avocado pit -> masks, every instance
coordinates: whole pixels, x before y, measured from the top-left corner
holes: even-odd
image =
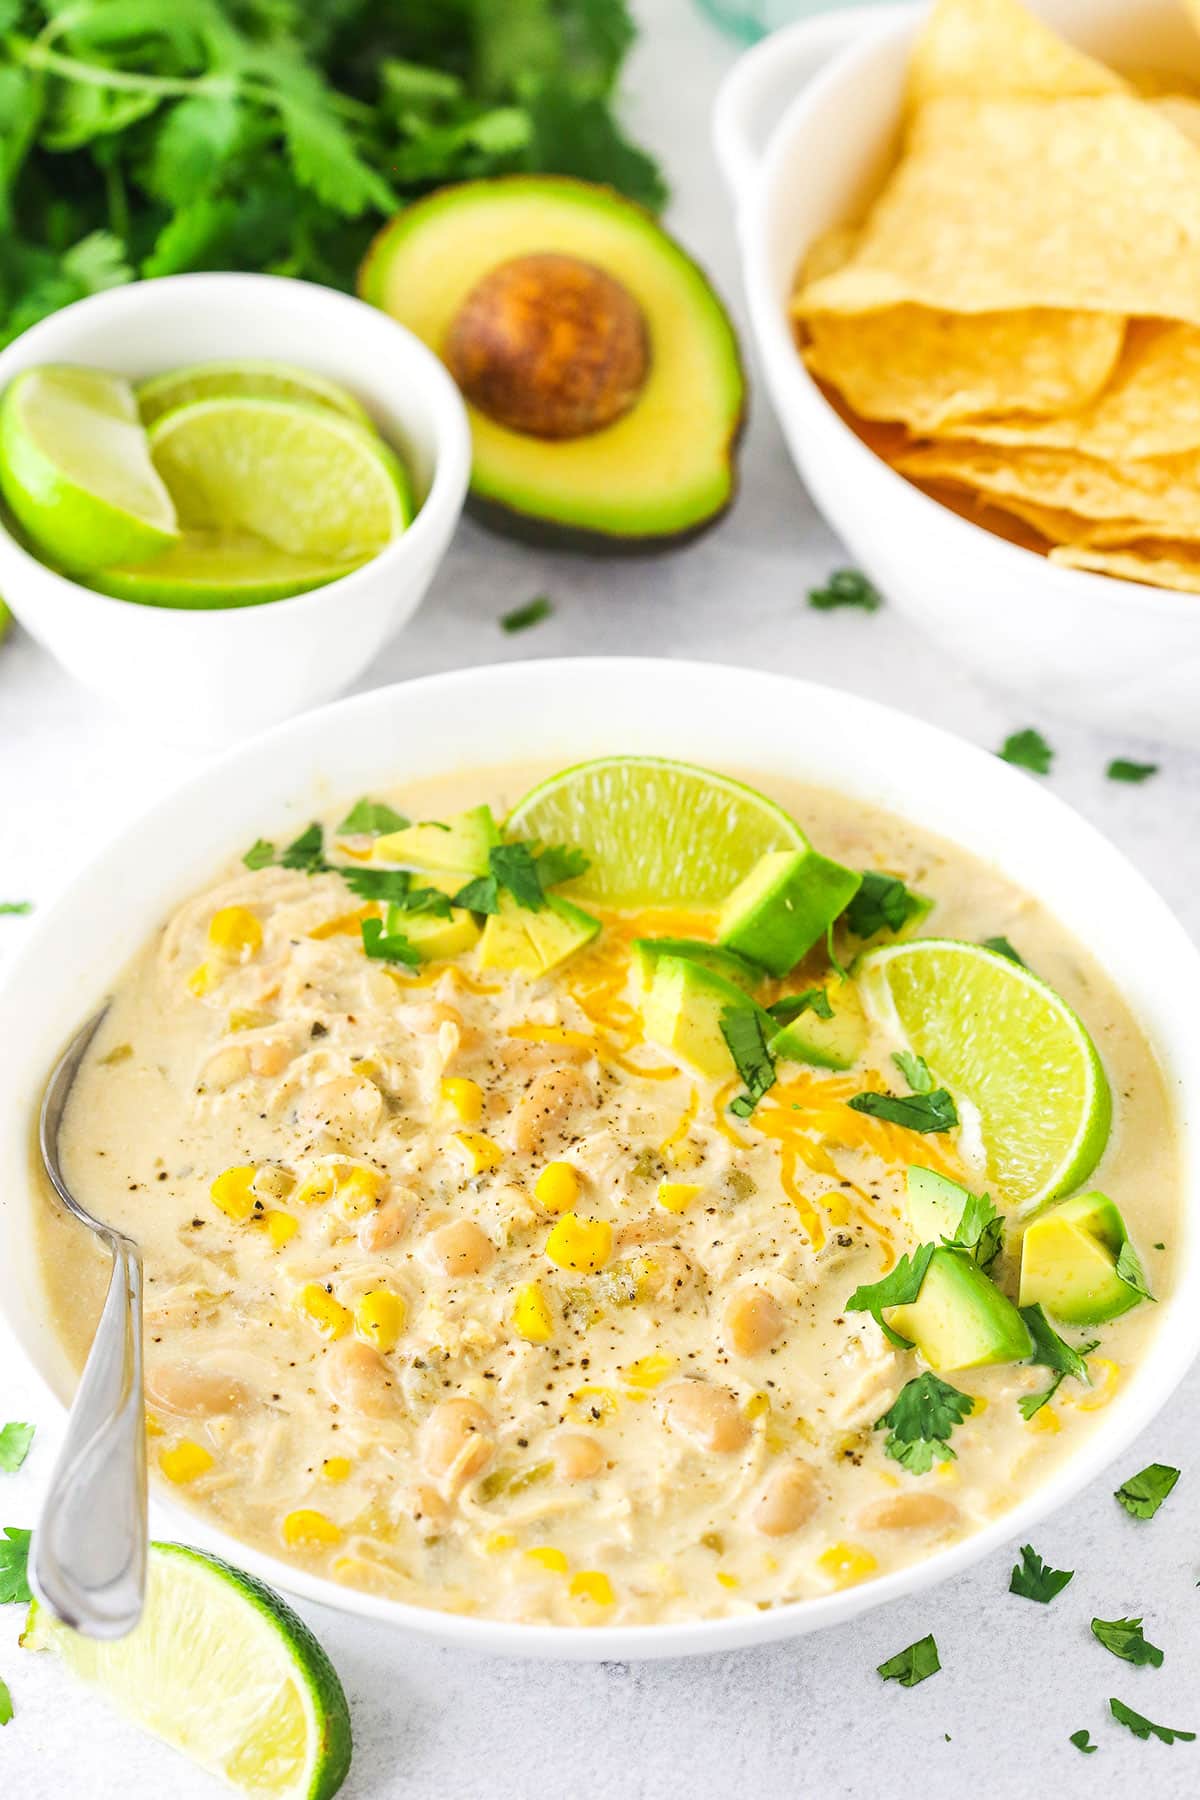
[[[469,402],[498,424],[515,432],[552,440],[579,438],[606,428],[630,410],[643,390],[651,364],[648,328],[639,303],[622,283],[594,263],[563,253],[532,253],[505,261],[485,275],[468,294],[451,323],[445,345],[445,359],[455,381]]]

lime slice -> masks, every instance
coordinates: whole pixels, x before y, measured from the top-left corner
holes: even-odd
[[[131,384],[117,377],[83,368],[50,366],[27,370],[10,384],[0,402],[0,489],[15,518],[39,551],[63,567],[76,569],[148,559],[177,538],[177,525],[173,500],[151,460]]]
[[[573,898],[611,906],[675,905],[712,906],[722,900],[766,852],[807,847],[800,827],[779,807],[749,786],[686,763],[651,757],[612,757],[574,766],[535,787],[518,804],[505,825],[510,835],[581,848],[591,860],[587,873],[561,890]]]
[[[242,395],[299,400],[317,404],[370,426],[368,415],[356,399],[341,386],[305,369],[269,360],[212,361],[175,370],[141,382],[135,390],[142,421],[147,427],[168,411],[197,399]]]
[[[887,946],[863,955],[855,971],[867,1010],[926,1060],[937,1080],[977,1109],[990,1173],[1009,1208],[1024,1217],[1047,1201],[1078,1186],[1094,1168],[1107,1143],[1111,1122],[1111,1096],[1099,1055],[1080,1020],[1051,988],[1009,958],[971,943],[930,939]]]
[[[184,609],[210,609],[254,605],[286,598],[326,584],[360,567],[361,562],[290,556],[257,538],[195,531],[185,533],[178,544],[146,563],[101,569],[88,574],[88,584],[101,592],[138,603]]]
[[[130,1635],[112,1642],[77,1635],[35,1601],[20,1643],[27,1649],[49,1651],[132,1722],[181,1751],[241,1793],[279,1800],[327,1800],[341,1788],[351,1761],[351,1729],[346,1697],[331,1663],[303,1621],[269,1587],[213,1557],[172,1543],[151,1545],[147,1602],[142,1620]]]
[[[255,535],[291,555],[350,561],[366,560],[403,531],[413,515],[408,479],[396,456],[373,432],[329,409],[306,402],[248,396],[196,400],[164,414],[149,429],[153,462],[170,489],[184,527]]]

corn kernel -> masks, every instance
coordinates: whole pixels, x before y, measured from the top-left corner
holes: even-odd
[[[454,1137],[464,1154],[471,1174],[488,1172],[500,1166],[504,1158],[504,1151],[488,1137],[480,1133],[463,1131],[454,1133]]]
[[[265,1011],[254,1009],[234,1009],[229,1015],[227,1027],[231,1033],[267,1027],[275,1022],[274,1015]]]
[[[308,1283],[300,1290],[295,1299],[296,1306],[322,1335],[332,1340],[341,1338],[348,1332],[353,1321],[352,1314],[318,1283]]]
[[[984,1396],[972,1396],[973,1403],[969,1417],[977,1417],[987,1410],[988,1402]]]
[[[672,1213],[683,1214],[703,1190],[702,1185],[698,1184],[663,1180],[659,1184],[657,1195],[659,1204]]]
[[[539,1344],[548,1342],[553,1334],[553,1321],[547,1301],[538,1283],[533,1281],[520,1287],[517,1292],[512,1318],[513,1326],[519,1336],[532,1343]]]
[[[740,1588],[740,1578],[730,1573],[718,1570],[716,1574],[716,1581],[725,1588],[730,1590]]]
[[[256,1201],[253,1189],[253,1183],[257,1172],[255,1164],[229,1168],[215,1178],[210,1189],[211,1196],[217,1208],[235,1223],[245,1223],[254,1213]]]
[[[570,1162],[559,1160],[548,1163],[539,1174],[534,1185],[535,1198],[545,1211],[552,1213],[563,1213],[573,1206],[578,1196],[580,1185],[578,1172]]]
[[[485,1539],[484,1547],[488,1554],[500,1554],[511,1550],[517,1546],[517,1536],[511,1532],[495,1531]]]
[[[407,1308],[403,1298],[385,1289],[377,1289],[364,1294],[355,1307],[355,1322],[358,1335],[373,1346],[382,1354],[387,1354],[395,1348],[406,1322]]]
[[[163,1426],[153,1414],[148,1411],[145,1414],[145,1430],[148,1438],[162,1436],[164,1431]]]
[[[613,1237],[612,1227],[607,1221],[582,1219],[572,1212],[565,1212],[548,1233],[544,1253],[557,1267],[578,1272],[594,1273],[603,1268],[611,1256]]]
[[[770,1411],[770,1398],[765,1392],[759,1391],[751,1395],[743,1408],[745,1418],[752,1422],[765,1415]]]
[[[209,923],[208,938],[212,946],[239,961],[250,960],[261,948],[263,937],[261,922],[249,909],[235,905],[218,910]]]
[[[1091,1389],[1079,1394],[1076,1389],[1059,1395],[1062,1404],[1073,1405],[1086,1412],[1101,1409],[1109,1404],[1121,1383],[1122,1371],[1117,1363],[1108,1358],[1094,1357],[1088,1359],[1087,1366],[1094,1385]]]
[[[527,1560],[553,1573],[565,1574],[569,1568],[568,1558],[563,1551],[551,1546],[537,1546],[528,1549],[523,1553]]]
[[[836,1227],[846,1226],[850,1219],[850,1203],[844,1194],[834,1192],[826,1196],[824,1200],[824,1207],[829,1224]]]
[[[477,1082],[468,1078],[443,1078],[439,1085],[440,1101],[444,1112],[457,1118],[465,1124],[475,1124],[481,1119],[483,1107],[483,1090]]]
[[[825,1573],[832,1577],[839,1588],[852,1585],[868,1577],[877,1568],[877,1560],[870,1552],[860,1546],[849,1543],[840,1542],[830,1545],[817,1559],[817,1565]]]
[[[322,1474],[325,1480],[335,1483],[340,1483],[346,1480],[352,1472],[352,1463],[349,1458],[342,1456],[334,1456],[324,1460],[322,1467]]]
[[[375,1209],[386,1185],[386,1178],[381,1171],[363,1166],[354,1165],[337,1171],[335,1178],[334,1199],[336,1209],[342,1217],[349,1219],[362,1217]]]
[[[609,1579],[603,1572],[592,1570],[580,1570],[572,1577],[569,1587],[570,1597],[586,1600],[603,1608],[615,1604],[615,1594]]]
[[[703,1146],[691,1137],[685,1137],[677,1141],[665,1145],[662,1152],[664,1160],[673,1168],[683,1171],[696,1169],[704,1160],[705,1152]]]
[[[310,1205],[327,1203],[334,1195],[336,1184],[336,1178],[332,1169],[328,1168],[317,1169],[305,1179],[297,1190],[295,1197],[298,1202]]]
[[[676,1357],[667,1353],[651,1353],[625,1366],[621,1372],[624,1378],[631,1386],[647,1389],[656,1387],[673,1371],[677,1363]]]
[[[163,1450],[159,1458],[159,1467],[168,1480],[181,1485],[189,1483],[213,1468],[214,1458],[206,1448],[190,1440],[183,1440],[171,1449]]]
[[[565,1410],[574,1422],[597,1425],[604,1423],[618,1411],[621,1400],[615,1390],[610,1387],[594,1384],[587,1384],[569,1394]]]
[[[198,998],[204,997],[220,978],[220,971],[212,964],[207,962],[197,966],[188,976],[186,985],[191,993]]]
[[[270,1211],[266,1216],[266,1228],[269,1239],[274,1249],[281,1249],[294,1238],[299,1229],[298,1221],[286,1212],[278,1211]]]
[[[1048,1405],[1044,1405],[1027,1421],[1028,1429],[1035,1432],[1047,1434],[1057,1434],[1061,1429],[1061,1421],[1055,1409]]]
[[[299,1509],[287,1514],[282,1523],[282,1535],[285,1543],[290,1547],[312,1547],[335,1544],[341,1541],[342,1533],[339,1527],[323,1513],[313,1509]]]

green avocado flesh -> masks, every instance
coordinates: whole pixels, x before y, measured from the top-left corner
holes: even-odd
[[[650,215],[609,188],[567,178],[518,176],[456,184],[408,207],[378,236],[359,274],[359,293],[410,329],[443,358],[449,333],[467,298],[496,267],[527,256],[562,255],[588,263],[619,282],[640,308],[649,345],[649,371],[627,411],[603,428],[572,437],[544,437],[508,428],[469,404],[473,442],[472,495],[486,522],[521,536],[591,548],[638,549],[692,535],[715,520],[731,501],[736,486],[734,454],[744,412],[745,385],[736,337],[724,308],[701,271]]]
[[[500,835],[489,807],[482,805],[459,814],[444,823],[420,823],[376,838],[372,852],[375,860],[438,870],[467,871],[472,877],[489,873],[489,851],[501,842]]]
[[[718,1079],[730,1076],[734,1070],[732,1056],[721,1030],[721,1014],[727,1006],[745,1007],[748,1002],[745,990],[692,958],[663,955],[656,959],[650,984],[643,992],[642,1009],[646,1035],[651,1041],[678,1055],[684,1062],[706,1076]],[[762,1014],[768,1033],[774,1024],[766,1012]]]
[[[952,1180],[932,1170],[912,1164],[908,1169],[906,1183],[906,1208],[913,1233],[919,1243],[938,1243],[944,1238],[953,1238],[957,1232],[970,1196],[968,1190]]]
[[[717,936],[719,944],[732,949],[779,977],[786,975],[827,930],[861,886],[861,876],[808,847],[803,850],[766,853],[726,899],[720,911]]]
[[[1117,1205],[1099,1191],[1079,1195],[1043,1213],[1026,1228],[1022,1242],[1020,1301],[1022,1308],[1039,1302],[1049,1314],[1066,1323],[1083,1325],[1105,1323],[1138,1304],[1146,1296],[1116,1271],[1123,1248],[1134,1255],[1127,1228]]]
[[[632,946],[642,987],[650,986],[658,957],[669,956],[695,961],[749,993],[762,983],[762,971],[737,953],[700,940],[664,937],[635,939]]]
[[[469,911],[453,907],[450,918],[438,917],[432,914],[410,911],[397,906],[388,908],[386,933],[400,935],[408,941],[424,961],[444,960],[471,950],[480,938],[480,931]]]
[[[831,983],[826,992],[834,1015],[828,1020],[809,1009],[769,1039],[770,1049],[776,1057],[836,1070],[848,1070],[858,1062],[866,1048],[868,1029],[864,1012],[856,991],[850,983]]]
[[[535,911],[521,907],[507,895],[501,897],[500,910],[486,919],[479,948],[480,966],[486,970],[503,970],[539,976],[562,964],[598,934],[601,922],[572,903],[550,894],[543,909]]]
[[[912,1342],[933,1371],[963,1369],[1024,1360],[1034,1349],[1028,1329],[1017,1309],[967,1255],[939,1247],[931,1259],[918,1296],[912,1304],[885,1309],[887,1324]]]

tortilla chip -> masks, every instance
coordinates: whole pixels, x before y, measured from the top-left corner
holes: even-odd
[[[928,433],[973,414],[1017,411],[1046,414],[1085,407],[1100,391],[1116,365],[1124,334],[1124,320],[1112,315],[1036,309],[1003,313],[951,314],[913,305],[852,317],[824,314],[811,319],[804,360],[815,374],[837,388],[855,412],[866,418],[901,420],[917,433]]]
[[[807,319],[823,313],[860,313],[908,303],[949,311],[974,313],[1018,310],[1038,306],[1177,319],[1200,326],[1200,149],[1152,107],[1128,95],[1050,101],[936,100],[925,105],[914,121],[909,147],[864,224],[848,264],[801,290],[796,307]]]
[[[912,108],[946,97],[983,99],[1075,97],[1125,91],[1127,85],[1110,69],[1072,47],[1015,0],[937,0],[911,53],[906,100]]]
[[[814,239],[805,256],[800,284],[817,281],[843,267],[849,260],[854,250],[858,235],[857,227],[846,224],[832,226]]]
[[[1190,536],[1200,528],[1200,452],[1156,459],[1105,462],[1062,450],[996,446],[967,442],[939,442],[899,453],[893,464],[904,475],[923,481],[953,481],[1003,505],[1006,498],[1066,511],[1086,518],[1138,522],[1141,536]]]
[[[1200,98],[1182,93],[1170,93],[1152,100],[1150,104],[1156,113],[1170,122],[1194,143],[1200,142]]]
[[[1121,579],[1174,590],[1200,593],[1200,546],[1167,542],[1148,543],[1136,549],[1108,552],[1083,548],[1067,547],[1051,549],[1049,559],[1060,566],[1104,574]]]
[[[1192,326],[1133,320],[1111,379],[1090,403],[1051,419],[1032,417],[980,417],[946,421],[939,427],[944,435],[991,444],[1073,450],[1090,457],[1117,462],[1127,459],[1166,456],[1200,449],[1200,331]],[[861,323],[896,315],[871,315]],[[1024,411],[1032,413],[1037,410],[1026,401]]]

